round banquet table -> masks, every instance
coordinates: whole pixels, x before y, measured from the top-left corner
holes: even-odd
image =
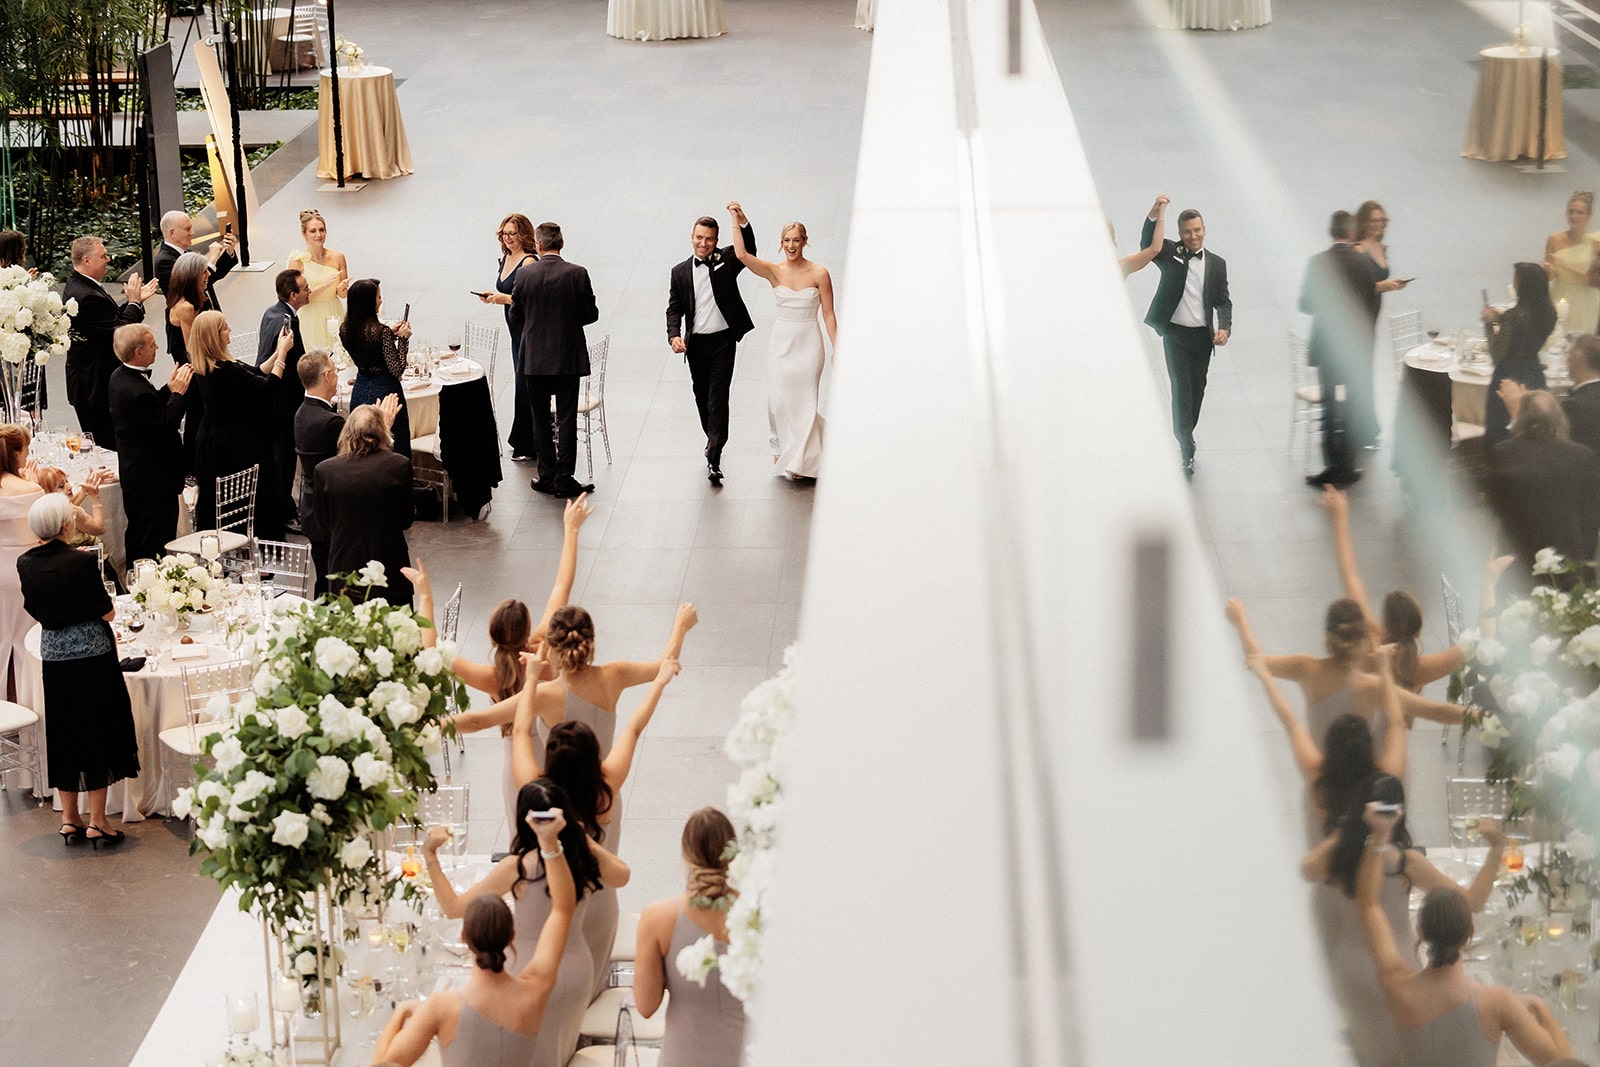
[[[607,32],[609,36],[630,40],[645,41],[690,38],[707,38],[720,36],[728,32],[721,0],[608,0]]]
[[[1511,44],[1482,49],[1478,84],[1461,153],[1463,157],[1489,161],[1508,161],[1524,158],[1536,159],[1538,155],[1540,49],[1521,49]],[[1545,137],[1545,160],[1565,158],[1562,98],[1562,76],[1558,49],[1548,49]]]
[[[355,69],[339,66],[340,96],[345,176],[359,174],[369,178],[386,179],[413,173],[413,164],[398,102],[392,69],[380,66],[365,65]],[[318,177],[332,179],[336,177],[336,166],[330,70],[320,71],[319,94],[319,148]]]
[[[102,467],[117,475],[120,470],[119,457],[115,451],[97,446],[91,450],[72,455],[60,443],[61,433],[45,432],[37,435],[30,458],[40,466],[53,466],[61,468],[73,486],[79,485],[91,470]],[[99,499],[106,528],[100,539],[113,574],[120,575],[127,568],[124,549],[127,524],[120,481],[113,480],[100,486]],[[82,507],[85,512],[92,511],[89,498],[85,498]],[[173,506],[176,510],[179,504],[174,496]]]
[[[1176,28],[1212,30],[1235,30],[1256,28],[1271,23],[1271,0],[1170,0],[1172,15],[1171,25]]]
[[[464,357],[443,361],[430,378],[414,377],[409,371],[402,381],[407,413],[413,439],[433,434],[438,430],[441,392],[446,388],[478,381],[487,375],[482,363]],[[350,396],[354,380],[354,372],[347,378],[341,378],[337,402],[341,410],[348,412]]]
[[[219,633],[193,633],[195,644],[186,648],[205,648],[207,657],[175,662],[163,653],[159,670],[152,669],[150,660],[140,672],[124,673],[132,708],[140,770],[139,776],[114,783],[108,790],[108,813],[121,813],[122,822],[139,822],[148,816],[170,812],[173,789],[164,781],[159,733],[186,722],[182,666],[220,663],[231,657]],[[48,767],[45,721],[48,717],[40,652],[41,628],[36,623],[26,635],[17,673],[19,703],[36,711],[40,717],[39,751],[41,767]],[[118,643],[118,657],[139,655],[134,642]],[[51,791],[43,781],[31,783],[36,796],[47,796]],[[152,635],[153,621],[139,637],[153,644],[160,635]]]

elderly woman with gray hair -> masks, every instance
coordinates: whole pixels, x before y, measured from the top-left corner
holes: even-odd
[[[17,567],[25,610],[40,623],[46,741],[48,749],[47,783],[61,795],[63,821],[59,832],[65,845],[87,839],[93,847],[121,843],[125,833],[109,828],[106,812],[106,789],[114,782],[137,775],[140,769],[131,707],[109,622],[116,614],[93,557],[70,546],[78,510],[64,494],[48,493],[32,504],[27,517],[32,533],[43,542],[19,556]],[[79,804],[79,793],[88,793],[89,817],[85,825]]]

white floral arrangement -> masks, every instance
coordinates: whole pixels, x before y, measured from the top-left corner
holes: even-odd
[[[52,275],[45,273],[34,277],[23,266],[0,267],[0,360],[18,366],[31,356],[37,365],[44,366],[52,357],[65,355],[70,347],[70,319],[77,314],[77,300],[63,300]]]
[[[286,940],[288,957],[287,970],[304,988],[318,984],[318,965],[320,956],[324,978],[332,978],[342,974],[346,956],[345,950],[324,937],[319,939],[313,925],[297,921],[288,928]]]
[[[1512,814],[1533,816],[1552,847],[1536,866],[1531,860],[1509,888],[1514,900],[1537,889],[1547,900],[1581,909],[1600,887],[1595,830],[1600,824],[1600,590],[1572,580],[1573,566],[1551,548],[1538,552],[1533,571],[1556,582],[1536,586],[1528,596],[1508,603],[1499,614],[1493,638],[1470,629],[1459,636],[1466,663],[1452,683],[1452,696],[1467,691],[1478,706],[1465,712],[1465,725],[1481,730],[1481,740],[1490,753],[1488,779],[1509,782]]]
[[[210,567],[190,554],[163,555],[154,569],[136,574],[131,591],[134,601],[148,610],[182,615],[199,612],[219,602],[225,584],[221,576],[221,564]]]
[[[258,1048],[247,1039],[239,1044],[231,1046],[214,1062],[215,1067],[276,1067],[276,1061],[270,1051]]]
[[[353,41],[339,34],[336,38],[335,47],[336,54],[344,57],[348,65],[352,65],[361,59],[364,54],[363,49]]]
[[[796,708],[798,649],[793,644],[785,650],[784,665],[777,675],[753,689],[741,703],[741,714],[724,742],[724,751],[741,771],[739,782],[727,790],[728,813],[737,833],[738,849],[729,866],[729,882],[739,894],[727,914],[728,947],[719,959],[709,935],[679,952],[674,964],[685,977],[702,985],[712,969],[718,970],[724,987],[748,1004],[758,982],[762,963],[763,930],[770,917],[766,899],[776,868],[781,816],[784,745]]]
[[[241,891],[241,910],[257,908],[276,930],[287,931],[310,921],[316,890],[326,889],[333,899],[388,897],[409,886],[375,851],[372,836],[416,812],[418,793],[437,787],[428,760],[442,749],[442,722],[453,700],[464,702],[465,693],[450,670],[455,648],[448,642],[424,649],[421,628],[431,622],[372,594],[387,581],[381,564],[371,563],[357,575],[331,576],[348,583],[346,594],[292,606],[279,605],[256,630],[251,657],[255,672],[251,690],[232,704],[212,709],[223,714],[201,744],[213,766],[199,766],[196,786],[178,791],[172,811],[197,823],[191,854],[204,854],[200,872]]]

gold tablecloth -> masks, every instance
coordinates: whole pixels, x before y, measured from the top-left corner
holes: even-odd
[[[1509,161],[1521,158],[1537,159],[1538,150],[1540,50],[1532,48],[1521,52],[1513,44],[1482,49],[1479,79],[1461,155],[1485,161]],[[1546,160],[1565,158],[1561,68],[1558,49],[1548,49],[1546,132]]]
[[[706,38],[720,36],[728,32],[721,0],[608,0],[607,35],[630,40],[647,41],[686,38]]]
[[[398,103],[392,70],[386,67],[365,65],[359,69],[338,68],[344,144],[344,169],[346,177],[357,174],[370,178],[385,179],[413,173],[413,165]],[[336,178],[330,71],[322,70],[319,87],[319,150],[318,177],[328,179]]]
[[[1232,30],[1256,28],[1271,23],[1271,0],[1170,0],[1172,16],[1171,26],[1178,28],[1214,30]]]

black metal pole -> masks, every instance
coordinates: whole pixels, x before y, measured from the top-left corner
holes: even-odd
[[[342,116],[341,112],[338,69],[339,59],[336,47],[337,36],[335,26],[335,7],[334,0],[327,0],[329,42],[331,51],[330,58],[330,73],[331,105],[333,113],[337,186],[342,190],[345,186],[344,156],[342,144]]]
[[[246,268],[250,265],[247,229],[248,225],[244,178],[244,156],[241,140],[241,125],[237,102],[238,80],[237,50],[238,40],[233,22],[224,23],[224,52],[233,153],[233,199],[238,229],[240,266]]]
[[[1541,50],[1539,72],[1539,96],[1537,146],[1537,169],[1544,170],[1546,157],[1546,128],[1548,105],[1548,77],[1549,69],[1548,46],[1543,46]]]

